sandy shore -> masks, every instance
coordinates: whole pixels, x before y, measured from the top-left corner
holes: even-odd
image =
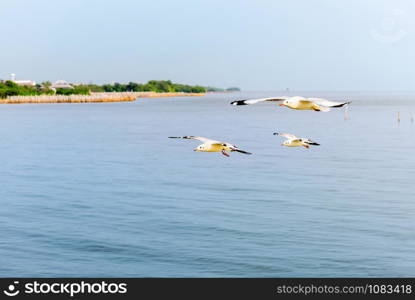
[[[122,92],[120,93],[93,93],[90,95],[71,95],[67,96],[61,95],[50,95],[28,96],[10,96],[5,99],[0,99],[0,104],[12,104],[35,103],[80,103],[103,102],[111,102],[134,101],[138,98],[157,97],[173,97],[196,96],[202,96],[206,94],[200,93],[167,93],[145,92]]]

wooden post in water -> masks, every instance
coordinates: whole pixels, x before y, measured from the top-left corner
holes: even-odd
[[[348,105],[346,104],[344,112],[344,119],[345,121],[349,119],[348,110]]]
[[[400,123],[400,112],[398,112],[397,115],[397,122]]]

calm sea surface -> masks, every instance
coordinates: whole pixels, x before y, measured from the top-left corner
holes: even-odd
[[[350,120],[343,121],[343,108],[326,113],[288,110],[271,103],[236,107],[228,104],[235,99],[276,95],[281,93],[232,93],[196,97],[145,99],[129,103],[15,105],[0,105],[0,186],[0,276],[48,276],[185,277],[356,276],[415,276],[415,123],[411,123],[411,113],[415,114],[415,94],[352,94],[302,93],[306,96],[323,96],[354,101],[349,110]],[[229,159],[218,153],[200,153],[192,151],[199,141],[167,139],[173,135],[198,135],[230,142],[254,154],[250,156],[233,152]],[[275,131],[291,133],[318,141],[322,146],[308,149],[281,147],[282,138],[271,135]],[[398,110],[401,114],[400,125],[396,122]]]

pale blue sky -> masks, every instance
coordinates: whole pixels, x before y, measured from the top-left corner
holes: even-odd
[[[0,78],[8,78],[10,73],[16,73],[18,79],[33,79],[37,81],[64,79],[74,82],[144,82],[151,79],[170,79],[177,82],[225,87],[238,86],[246,90],[276,90],[288,87],[294,90],[351,90],[384,91],[415,90],[415,0],[292,0],[288,1],[270,0],[206,0],[154,0],[148,1],[126,0],[0,0],[1,51],[0,62]]]

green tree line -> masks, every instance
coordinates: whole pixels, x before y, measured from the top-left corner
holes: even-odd
[[[125,84],[118,83],[101,85],[93,84],[88,84],[74,85],[72,89],[67,89],[59,88],[55,90],[51,89],[51,83],[47,81],[41,84],[37,84],[36,86],[21,86],[11,81],[0,82],[0,98],[5,98],[8,96],[23,95],[21,96],[38,95],[54,95],[52,94],[65,95],[78,94],[87,95],[93,92],[174,92],[197,93],[203,93],[207,91],[205,87],[196,85],[196,86],[174,83],[169,80],[151,80],[144,84],[132,82]]]
[[[47,82],[44,84],[38,84],[34,86],[21,86],[12,81],[6,81],[4,82],[0,82],[0,98],[5,98],[8,96],[23,96],[46,95],[52,95],[54,94],[63,95],[80,94],[87,95],[91,92],[88,89],[82,86],[76,86],[72,89],[63,89],[59,88],[55,90],[52,90]]]
[[[196,85],[196,86],[174,83],[169,80],[151,80],[144,84],[132,82],[125,84],[118,83],[110,84],[98,85],[94,84],[82,85],[84,87],[88,88],[92,92],[174,92],[197,93],[202,93],[206,92],[206,87]]]
[[[189,85],[174,83],[169,80],[151,80],[144,84],[132,82],[125,84],[119,83],[99,85],[95,84],[89,84],[73,85],[73,88],[59,88],[55,90],[51,88],[52,84],[48,81],[32,86],[21,86],[12,81],[0,81],[0,98],[5,98],[8,96],[15,96],[50,95],[56,94],[59,95],[70,95],[75,94],[84,95],[88,95],[92,92],[173,92],[196,93],[214,92],[233,91],[239,91],[239,88],[233,87],[226,89],[211,87],[205,87],[198,85]]]

